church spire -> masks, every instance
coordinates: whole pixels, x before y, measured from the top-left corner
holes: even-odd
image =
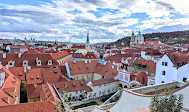
[[[132,36],[134,36],[134,31],[132,31]]]
[[[90,43],[89,40],[89,32],[88,30],[87,37],[86,43]]]

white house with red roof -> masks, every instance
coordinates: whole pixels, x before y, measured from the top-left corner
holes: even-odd
[[[156,71],[155,82],[156,86],[158,84],[166,83],[174,81],[187,82],[189,81],[189,57],[188,55],[184,55],[180,53],[173,53],[171,54],[165,54],[156,64]]]
[[[163,54],[158,50],[157,50],[150,48],[145,48],[141,50],[141,57],[147,60],[151,60],[155,62],[156,62],[160,59]]]
[[[105,78],[103,79],[95,80],[88,82],[88,84],[86,85],[90,86],[93,91],[88,92],[87,97],[89,99],[94,99],[105,96],[112,94],[116,92],[117,92],[119,85],[119,80],[115,80],[114,78]]]

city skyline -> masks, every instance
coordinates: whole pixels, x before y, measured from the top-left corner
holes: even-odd
[[[30,39],[31,37],[37,40],[48,40],[53,41],[55,40],[65,42],[74,42],[85,43],[88,29],[90,32],[90,43],[107,42],[111,42],[124,37],[130,35],[133,30],[136,32],[142,29],[142,33],[161,32],[167,32],[171,31],[184,30],[188,29],[189,23],[189,8],[186,7],[189,1],[185,0],[178,1],[168,0],[166,2],[162,0],[113,0],[106,1],[104,0],[39,0],[31,0],[33,1],[25,0],[26,1],[18,0],[0,0],[0,38],[8,38],[6,39],[15,38],[23,39],[25,38]]]

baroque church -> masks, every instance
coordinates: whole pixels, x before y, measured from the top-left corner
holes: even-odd
[[[139,31],[138,35],[136,35],[135,37],[134,32],[133,30],[131,37],[130,46],[132,46],[137,43],[144,43],[144,37],[141,33],[141,31]]]

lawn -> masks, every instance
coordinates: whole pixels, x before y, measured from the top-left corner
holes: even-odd
[[[85,107],[93,105],[99,105],[95,102],[91,102],[89,103],[83,104],[78,106],[72,107],[71,107],[74,111],[76,109]]]

